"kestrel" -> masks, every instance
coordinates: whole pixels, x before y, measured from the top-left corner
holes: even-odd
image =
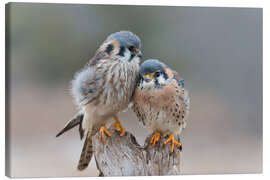
[[[176,145],[182,148],[182,144],[178,140],[182,130],[186,127],[186,120],[189,113],[190,100],[189,97],[188,92],[184,87],[184,80],[179,76],[177,72],[171,69],[163,63],[155,59],[151,59],[144,61],[141,66],[139,72],[139,78],[137,86],[134,93],[133,102],[133,109],[142,124],[151,130],[154,134],[151,139],[151,143],[153,147],[159,140],[161,135],[168,136],[168,139],[163,143],[166,144],[171,143],[171,152],[175,151],[174,150],[174,146]]]
[[[78,166],[79,171],[85,169],[88,165],[91,159],[93,153],[92,144],[92,136],[96,134],[99,130],[101,134],[102,140],[105,144],[105,134],[110,137],[111,135],[105,127],[106,122],[114,117],[116,130],[121,132],[120,136],[125,135],[125,130],[120,123],[118,119],[117,114],[123,110],[126,109],[131,100],[138,77],[139,63],[142,56],[141,50],[141,42],[138,36],[128,31],[120,31],[110,35],[99,48],[96,52],[94,57],[90,60],[83,69],[76,73],[72,83],[72,87],[71,92],[79,109],[79,113],[72,118],[63,129],[57,135],[57,137],[72,128],[78,125],[81,138],[81,140],[86,133],[86,138],[80,158]]]

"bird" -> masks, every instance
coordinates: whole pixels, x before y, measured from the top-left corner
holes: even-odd
[[[106,123],[112,119],[116,120],[113,124],[120,133],[120,137],[126,133],[118,118],[118,113],[126,109],[132,99],[133,92],[138,78],[139,64],[142,57],[141,46],[141,40],[137,35],[129,31],[120,31],[109,35],[97,50],[94,56],[86,64],[82,69],[75,74],[73,79],[71,82],[71,93],[78,108],[78,112],[74,117],[70,119],[64,127],[56,136],[57,137],[74,127],[79,126],[79,132],[81,140],[85,136],[86,136],[77,169],[81,171],[87,167],[91,159],[93,153],[92,140],[92,136],[99,132],[101,133],[101,139],[104,144],[107,136],[113,135],[106,129]]]
[[[186,126],[187,122],[187,118],[190,110],[190,101],[189,94],[184,85],[184,79],[175,71],[170,68],[162,62],[156,59],[148,59],[141,64],[139,71],[139,78],[135,89],[133,98],[132,102],[133,104],[132,108],[142,125],[147,128],[153,132],[152,138],[150,140],[153,148],[163,135],[166,139],[163,144],[171,143],[170,153],[174,151],[175,144],[181,151],[182,145],[178,140],[182,131]]]

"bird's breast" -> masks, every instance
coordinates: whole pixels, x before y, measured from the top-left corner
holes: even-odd
[[[136,83],[139,66],[137,63],[126,63],[115,61],[107,65],[106,69],[108,70],[104,71],[103,80],[102,85],[103,83],[103,89],[101,90],[100,97],[99,101],[104,105],[112,106],[111,108],[115,109],[117,111],[120,109],[125,109],[130,101]]]

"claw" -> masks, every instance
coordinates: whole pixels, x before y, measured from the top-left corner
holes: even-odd
[[[102,140],[105,145],[106,139],[105,138],[105,134],[110,137],[113,135],[107,130],[105,126],[101,126],[100,130],[98,131],[100,131]]]
[[[169,151],[173,152],[174,150],[174,145],[180,146],[181,148],[182,144],[180,142],[176,141],[173,134],[172,133],[169,137],[164,143],[165,144],[169,143],[171,140],[171,150]]]
[[[150,143],[152,144],[152,147],[154,147],[157,141],[158,142],[160,138],[160,134],[157,130],[157,132],[155,132],[151,139]]]
[[[119,120],[117,116],[114,116],[115,123],[113,123],[113,126],[115,126],[117,131],[122,131],[120,135],[120,136],[124,136],[125,132],[125,130],[122,125],[121,125]]]

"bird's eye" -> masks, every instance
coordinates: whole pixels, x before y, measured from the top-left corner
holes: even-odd
[[[129,48],[128,48],[131,52],[135,51],[135,47],[133,46],[129,46]]]
[[[160,72],[156,72],[155,75],[157,77],[161,76],[160,75]]]

